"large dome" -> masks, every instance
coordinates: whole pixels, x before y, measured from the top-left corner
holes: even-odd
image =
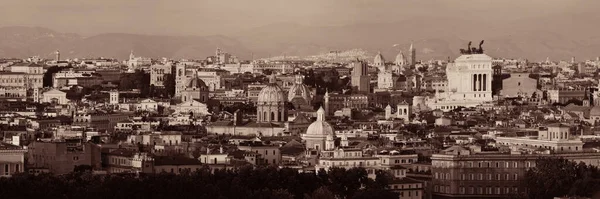
[[[187,84],[187,88],[201,88],[206,87],[206,85],[204,81],[197,77],[194,77],[190,79]]]
[[[306,134],[309,135],[321,135],[326,136],[328,135],[335,136],[333,128],[329,123],[325,121],[324,110],[322,107],[317,111],[317,120],[310,125],[307,129]]]
[[[258,103],[283,103],[286,101],[283,90],[275,83],[274,77],[270,78],[270,82],[266,87],[261,90],[259,94],[257,99]]]

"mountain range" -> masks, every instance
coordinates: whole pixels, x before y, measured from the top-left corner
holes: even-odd
[[[468,41],[473,41],[473,47],[477,46],[481,40],[485,40],[483,47],[492,57],[521,58],[541,61],[548,57],[552,60],[568,60],[574,56],[579,60],[586,59],[593,59],[600,55],[600,35],[590,27],[594,24],[576,23],[572,19],[588,18],[592,21],[600,20],[600,16],[568,16],[558,15],[535,19],[524,19],[507,23],[495,24],[476,19],[443,18],[423,17],[403,20],[391,23],[369,23],[338,26],[313,26],[290,23],[279,23],[245,30],[225,35],[195,36],[169,36],[115,33],[105,33],[87,37],[72,33],[65,33],[41,27],[0,27],[0,57],[9,57],[22,58],[36,55],[47,58],[54,57],[53,53],[59,49],[63,58],[76,58],[107,57],[121,59],[127,58],[132,49],[137,56],[157,58],[166,57],[177,59],[181,58],[200,59],[214,54],[217,47],[244,59],[283,56],[305,56],[334,51],[341,51],[360,48],[374,54],[381,52],[388,61],[392,61],[400,49],[406,54],[411,42],[417,50],[417,58],[423,60],[452,58],[458,56],[460,48],[466,48]]]

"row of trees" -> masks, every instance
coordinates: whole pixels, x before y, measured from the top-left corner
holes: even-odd
[[[0,198],[220,198],[226,198],[303,199],[366,198],[398,198],[397,194],[386,188],[391,176],[384,172],[379,172],[375,180],[368,178],[366,170],[359,168],[349,169],[335,168],[328,172],[319,172],[318,176],[313,173],[299,173],[296,169],[259,168],[246,167],[232,171],[221,170],[213,172],[206,168],[196,172],[177,175],[164,173],[160,174],[137,175],[94,175],[82,169],[70,174],[58,176],[48,174],[34,175],[24,174],[16,175],[11,178],[0,178]]]
[[[525,182],[528,188],[527,197],[530,198],[550,198],[564,196],[576,196],[583,197],[600,198],[600,169],[594,166],[584,164],[583,162],[578,163],[564,159],[548,158],[544,158],[537,160],[536,167],[529,170],[526,174],[526,178]]]

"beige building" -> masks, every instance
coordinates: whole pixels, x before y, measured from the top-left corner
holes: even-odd
[[[507,195],[525,193],[527,188],[523,184],[527,169],[535,166],[536,160],[541,157],[556,157],[568,159],[577,162],[583,162],[587,164],[596,166],[600,165],[600,153],[569,152],[563,153],[538,154],[532,153],[528,154],[495,152],[482,152],[480,147],[466,148],[459,146],[453,146],[437,154],[432,154],[432,174],[433,198],[502,198]]]
[[[584,143],[578,138],[570,135],[570,127],[563,124],[558,123],[556,124],[552,124],[545,127],[541,127],[538,132],[538,138],[520,137],[496,137],[496,143],[503,145],[506,145],[510,147],[531,147],[545,149],[549,149],[560,153],[565,152],[579,152],[583,151],[583,147]]]
[[[150,68],[150,85],[154,85],[156,87],[164,87],[165,75],[170,74],[171,74],[171,72],[172,66],[170,62],[166,64],[152,65]]]
[[[64,105],[68,103],[69,101],[66,97],[66,93],[57,89],[53,89],[48,91],[47,91],[42,94],[42,98],[41,102],[43,103],[47,103]]]
[[[78,141],[45,142],[35,141],[28,146],[28,156],[29,164],[34,168],[41,168],[48,169],[50,172],[58,175],[72,172],[76,166],[83,165],[91,166],[94,169],[101,169],[101,161],[100,148],[94,144],[90,143],[81,143]]]
[[[502,80],[502,86],[501,95],[505,97],[525,97],[527,98],[532,97],[533,93],[539,94],[538,97],[540,98],[542,97],[541,93],[537,88],[537,80],[529,77],[530,73],[511,73],[509,78]]]
[[[19,146],[9,144],[0,142],[0,177],[9,177],[17,173],[25,172],[25,155],[28,151]]]

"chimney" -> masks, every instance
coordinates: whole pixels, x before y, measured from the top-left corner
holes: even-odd
[[[207,152],[206,150],[207,155],[210,154],[210,149],[207,145]]]

